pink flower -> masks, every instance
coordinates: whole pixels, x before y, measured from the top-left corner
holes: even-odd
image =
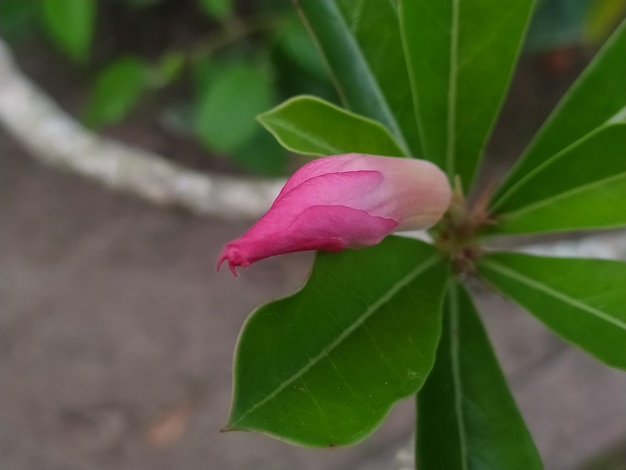
[[[338,251],[347,248],[358,248],[377,244],[386,236],[395,231],[427,228],[437,222],[448,208],[451,198],[451,190],[445,174],[434,164],[422,160],[355,154],[347,154],[316,159],[299,169],[287,182],[267,213],[242,236],[226,244],[218,260],[218,270],[223,262],[227,260],[231,271],[236,275],[236,267],[246,267],[259,260],[279,254],[308,250]]]

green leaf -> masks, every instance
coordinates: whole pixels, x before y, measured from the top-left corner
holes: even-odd
[[[271,135],[260,128],[256,134],[242,147],[235,150],[231,157],[235,163],[252,173],[269,177],[286,175],[287,170],[288,154]]]
[[[467,293],[460,287],[452,285],[449,290],[443,321],[442,335],[434,368],[417,397],[416,465],[420,469],[450,469],[481,470],[485,469],[534,470],[542,468],[540,458],[512,397],[493,351],[482,323]]]
[[[568,341],[580,347],[611,366],[626,369],[626,262],[589,259],[569,259],[541,257],[512,253],[499,253],[486,256],[479,261],[479,273],[500,292],[523,306],[556,333]]]
[[[208,16],[221,20],[227,19],[232,13],[233,7],[232,0],[199,0],[201,7]]]
[[[209,16],[218,20],[223,21],[231,16],[233,12],[233,0],[200,0],[200,8]]]
[[[450,0],[400,0],[400,17],[416,112],[425,156],[445,170],[450,177],[458,174],[465,189],[470,186],[486,141],[491,131],[509,83],[533,6],[533,0],[492,0],[472,1]]]
[[[96,0],[41,0],[43,20],[46,32],[60,50],[72,60],[78,63],[86,63],[88,58],[94,30],[96,14]]]
[[[327,64],[340,96],[345,106],[352,111],[378,121],[388,128],[406,154],[421,156],[419,140],[415,119],[405,62],[400,35],[396,7],[391,1],[352,0],[299,0],[294,2]]]
[[[305,287],[293,295],[262,306],[249,317],[240,336],[236,353],[234,395],[228,429],[264,432],[304,445],[322,447],[351,444],[364,438],[374,430],[395,402],[414,393],[421,387],[432,367],[440,334],[441,304],[448,273],[447,265],[432,246],[410,239],[389,236],[380,245],[360,250],[318,254],[311,276]]]
[[[185,54],[183,51],[173,50],[164,53],[153,67],[150,73],[150,86],[156,88],[161,88],[167,86],[178,78],[183,70],[185,63]]]
[[[619,19],[624,17],[626,13],[626,3],[622,0],[591,0],[586,20],[585,28],[584,32],[586,41],[593,43],[599,42],[605,39],[609,34]]]
[[[255,119],[256,115],[265,110],[271,105],[272,93],[271,83],[263,69],[243,62],[233,64],[223,65],[212,73],[211,80],[203,82],[203,88],[199,90],[199,97],[194,122],[194,129],[203,144],[212,149],[224,152],[231,152],[242,146],[258,130],[258,125]]]
[[[626,72],[626,61],[623,54],[626,49],[626,20],[614,34],[571,88],[535,137],[496,194],[493,205],[498,204],[501,197],[529,173],[537,167],[575,142],[580,140],[613,119],[624,121],[626,114],[626,88],[623,83]]]
[[[533,54],[556,49],[560,47],[571,47],[581,42],[585,19],[589,5],[589,0],[539,0],[536,10],[529,27],[525,44],[525,51]]]
[[[276,46],[289,57],[292,62],[302,69],[321,80],[327,80],[327,72],[324,63],[302,23],[296,16],[287,20],[279,24],[276,33]]]
[[[626,123],[616,123],[601,127],[528,173],[503,195],[493,209],[501,221],[494,228],[493,233],[534,233],[551,231],[614,227],[626,225]]]
[[[386,128],[377,122],[347,111],[320,99],[309,96],[299,96],[291,99],[258,117],[262,125],[266,127],[284,147],[294,152],[311,155],[331,155],[355,152],[391,156],[405,156]]]
[[[26,2],[23,0],[0,0],[0,35],[5,41],[14,42],[22,41],[32,35],[35,29],[38,12],[38,5],[34,2]]]
[[[89,126],[94,127],[117,123],[126,117],[136,104],[147,87],[149,75],[149,66],[143,60],[133,57],[125,57],[117,60],[109,65],[98,75],[90,95],[86,108],[84,120]]]

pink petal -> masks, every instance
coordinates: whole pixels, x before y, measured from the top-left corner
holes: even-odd
[[[279,233],[263,233],[259,239],[252,230],[240,238],[227,244],[218,260],[218,270],[223,262],[227,260],[231,271],[236,274],[236,267],[246,267],[258,260],[272,256],[298,251],[316,250],[339,251],[348,247],[361,247],[377,244],[397,227],[398,223],[394,220],[371,216],[365,211],[343,206],[313,206],[302,211],[289,226]]]

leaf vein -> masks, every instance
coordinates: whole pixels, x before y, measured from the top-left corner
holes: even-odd
[[[626,323],[618,319],[613,317],[609,314],[584,303],[579,300],[562,293],[547,285],[527,277],[493,260],[484,260],[482,264],[487,267],[501,274],[546,294],[566,304],[588,313],[597,318],[612,324],[625,331],[626,331]]]
[[[277,386],[262,399],[253,405],[238,418],[233,424],[240,422],[247,416],[252,413],[257,409],[275,398],[292,383],[300,378],[326,357],[346,339],[351,334],[399,292],[417,277],[430,268],[436,263],[438,256],[434,255],[417,266],[400,280],[375,302],[358,318],[337,335],[337,337],[321,350],[319,354],[313,357],[301,368]]]

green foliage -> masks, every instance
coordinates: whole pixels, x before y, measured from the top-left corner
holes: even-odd
[[[343,103],[347,109],[378,121],[387,127],[405,153],[410,152],[419,155],[418,137],[410,89],[397,85],[408,79],[395,8],[391,2],[373,2],[366,0],[301,0],[296,4],[330,70],[331,75]]]
[[[560,336],[584,349],[609,365],[626,370],[626,263],[622,262],[591,259],[565,259],[541,257],[513,253],[502,253],[487,256],[479,262],[479,271],[489,283],[504,294],[523,306]]]
[[[436,363],[426,383],[417,396],[417,407],[418,431],[416,438],[416,468],[433,469],[460,469],[475,470],[484,469],[537,470],[542,468],[541,461],[530,436],[516,407],[480,319],[467,293],[459,286],[451,284],[444,311],[442,334],[437,353]]]
[[[314,97],[300,96],[284,103],[278,107],[259,116],[259,120],[276,138],[285,148],[298,153],[309,155],[333,155],[353,152],[392,156],[405,156],[387,130],[379,123],[342,109],[329,103]]]
[[[36,20],[38,9],[36,2],[20,0],[2,0],[0,3],[0,34],[5,40],[12,41],[19,41],[25,39],[32,31],[32,27]]]
[[[403,0],[400,4],[404,43],[424,156],[445,169],[451,178],[458,175],[464,188],[468,189],[507,88],[534,3],[527,0],[464,2],[458,0],[437,2],[426,0]]]
[[[584,30],[584,36],[587,41],[593,43],[600,42],[606,38],[619,19],[626,15],[626,3],[622,0],[590,0],[591,2],[585,23]]]
[[[96,127],[119,122],[128,114],[139,100],[142,94],[147,89],[149,74],[149,66],[140,59],[133,57],[124,57],[110,64],[101,72],[97,78],[86,108],[84,120],[89,126]]]
[[[193,41],[164,50],[156,57],[141,56],[141,44],[130,58],[127,51],[115,51],[102,66],[99,62],[105,49],[100,47],[90,92],[82,116],[86,123],[95,128],[124,121],[141,100],[160,115],[168,131],[178,133],[187,138],[196,138],[212,157],[227,158],[235,165],[256,174],[270,176],[283,176],[286,170],[288,153],[270,137],[264,134],[254,117],[283,99],[301,93],[313,93],[332,101],[336,98],[320,56],[299,19],[287,1],[253,2],[249,7],[237,9],[235,0],[198,0],[180,5],[182,9],[194,8],[205,13],[206,32],[191,31]],[[158,19],[167,4],[176,4],[171,0],[116,0],[99,4],[97,0],[0,0],[0,35],[11,41],[19,41],[29,37],[40,26],[54,47],[77,65],[85,66],[89,60],[98,14],[120,18],[144,15],[151,21]],[[103,22],[104,27],[98,40],[107,41],[107,22]],[[160,93],[169,87],[178,87],[176,93]],[[186,79],[192,75],[192,89],[186,89]],[[123,37],[128,31],[119,31]]]
[[[585,18],[588,12],[590,0],[539,0],[533,20],[530,25],[528,33],[528,39],[525,45],[526,49],[531,52],[539,52],[573,45],[581,42],[583,37]]]
[[[58,48],[70,59],[77,63],[83,64],[88,61],[91,43],[93,38],[96,14],[96,0],[40,0],[42,17],[46,32]]]
[[[232,0],[199,0],[199,4],[206,13],[206,14],[219,20],[224,20],[229,17],[232,13],[233,7]]]
[[[446,169],[451,176],[458,174],[466,187],[470,182],[505,92],[532,7],[532,2],[526,0],[475,2],[436,2],[421,0],[399,2],[400,16],[392,2],[369,2],[365,0],[305,0],[298,2],[302,14],[330,68],[343,102],[348,109],[376,120],[387,127],[405,152],[430,160]],[[422,47],[427,41],[429,48]]]
[[[600,127],[612,121],[619,120],[624,121],[626,110],[626,91],[623,78],[626,74],[626,63],[623,59],[626,46],[626,21],[617,30],[568,92],[530,144],[493,198],[496,206],[503,194],[543,163],[577,141],[581,140]]]
[[[420,388],[433,365],[441,324],[440,309],[447,278],[447,267],[433,247],[414,240],[390,237],[381,244],[367,249],[336,254],[320,253],[307,285],[294,295],[262,306],[248,318],[240,337],[235,366],[235,386],[232,410],[227,429],[252,430],[276,435],[288,440],[316,447],[328,447],[353,443],[371,433],[395,401],[414,393]]]
[[[477,188],[485,197],[469,204],[462,190],[471,188],[515,66],[535,3],[531,0],[298,0],[293,2],[307,30],[285,9],[254,6],[250,15],[238,16],[232,0],[197,0],[213,30],[199,45],[166,51],[154,61],[136,57],[116,57],[98,74],[84,117],[93,127],[123,120],[145,94],[162,89],[190,72],[193,77],[187,125],[207,150],[223,152],[236,164],[265,176],[284,173],[287,150],[312,156],[353,152],[423,158],[438,164],[458,183],[453,206],[440,225],[431,230],[435,246],[393,236],[366,250],[318,254],[309,282],[294,295],[261,306],[246,322],[237,348],[233,405],[227,428],[263,432],[301,444],[319,447],[352,444],[370,434],[397,400],[417,394],[416,459],[421,469],[540,469],[540,460],[513,400],[481,322],[462,282],[473,276],[526,308],[558,335],[613,367],[626,368],[626,262],[559,259],[511,253],[489,253],[480,244],[484,237],[626,226],[626,23],[621,24],[555,110],[498,188]],[[36,4],[46,31],[60,51],[79,65],[88,61],[95,25],[96,0],[42,0]],[[540,3],[526,48],[534,49],[533,41],[546,41],[545,17],[555,14],[564,19],[559,35],[575,22],[578,36],[583,2],[546,1]],[[0,2],[0,25],[30,21],[26,3]],[[123,0],[139,8],[149,8],[160,0]],[[329,91],[328,71],[337,95]],[[277,97],[290,99],[275,107]]]
[[[499,233],[528,233],[580,229],[615,227],[626,225],[626,122],[603,126],[538,166],[504,193],[495,206],[502,221],[492,231]],[[600,158],[599,164],[590,164],[590,158]]]
[[[416,452],[418,469],[539,469],[543,467],[510,393],[475,308],[461,283],[472,275],[525,307],[556,333],[610,365],[626,368],[626,262],[560,259],[506,253],[488,253],[480,244],[484,236],[626,226],[626,60],[626,24],[622,24],[574,85],[500,186],[483,192],[484,197],[470,204],[458,186],[452,207],[440,226],[430,230],[440,254],[420,243],[390,237],[380,245],[360,251],[318,255],[308,284],[298,293],[263,306],[251,315],[243,330],[237,350],[234,399],[229,428],[260,431],[309,446],[352,444],[372,432],[394,401],[417,392],[418,409]],[[470,188],[509,82],[534,5],[531,1],[400,0],[375,2],[364,0],[300,0],[295,3],[327,65],[345,110],[309,95],[294,98],[258,117],[262,124],[289,150],[310,155],[356,152],[426,158],[446,168],[450,179],[458,177],[463,188]],[[449,281],[446,307],[439,306],[449,268],[458,279]],[[407,370],[419,373],[415,381],[402,373]],[[432,326],[441,319],[443,330]],[[437,345],[435,368],[430,370]]]
[[[259,128],[255,134],[241,147],[236,149],[231,157],[233,161],[241,167],[249,171],[259,175],[271,177],[284,175],[286,171],[288,160],[288,156],[281,145],[268,133]]]
[[[216,69],[212,72],[210,80],[206,81],[204,89],[200,91],[194,121],[194,128],[197,135],[205,145],[223,152],[231,152],[242,146],[254,135],[258,125],[255,120],[255,116],[269,107],[272,101],[272,89],[270,79],[266,71],[261,67],[242,63],[228,64],[222,64],[214,63]]]

